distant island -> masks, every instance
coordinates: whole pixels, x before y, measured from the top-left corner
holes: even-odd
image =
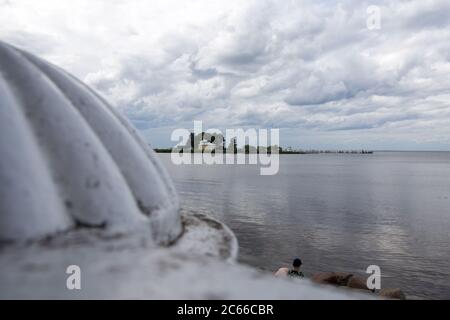
[[[375,151],[367,150],[312,150],[292,149],[279,147],[279,154],[373,154]],[[154,148],[153,150],[158,153],[170,153],[173,151],[178,151],[170,148]],[[242,153],[249,154],[251,148],[256,148],[245,144],[245,149],[243,148],[238,149],[236,153]],[[269,147],[269,151],[265,152],[259,150],[258,147],[256,153],[258,154],[261,152],[271,154],[270,149],[277,147],[275,146]],[[198,153],[203,152],[199,150],[191,153]],[[183,153],[182,149],[178,152]],[[215,153],[214,149],[211,153]]]
[[[190,138],[184,146],[179,146],[172,148],[154,148],[154,151],[158,153],[170,153],[175,152],[182,153],[186,151],[192,153],[201,153],[208,152],[214,154],[216,150],[220,150],[224,153],[233,154],[243,154],[241,153],[250,154],[258,154],[260,153],[271,154],[273,150],[278,150],[278,154],[373,154],[375,151],[367,150],[319,150],[311,149],[307,150],[299,149],[294,149],[290,147],[284,148],[277,145],[269,146],[254,146],[247,144],[240,148],[237,146],[237,142],[235,138],[232,139],[227,147],[223,136],[218,137],[204,132],[196,136],[192,132]]]

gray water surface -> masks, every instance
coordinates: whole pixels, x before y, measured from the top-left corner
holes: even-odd
[[[289,266],[293,258],[299,256],[303,261],[303,271],[307,277],[318,271],[344,271],[363,274],[369,265],[379,265],[382,272],[382,287],[400,287],[411,298],[450,298],[450,153],[440,152],[380,152],[370,155],[350,155],[328,154],[306,155],[280,155],[280,172],[273,176],[261,176],[257,165],[173,165],[168,154],[159,154],[174,180],[184,208],[209,213],[226,223],[235,233],[239,239],[241,261],[264,270],[273,271],[282,266]]]

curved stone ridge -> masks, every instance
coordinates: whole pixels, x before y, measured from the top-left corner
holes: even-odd
[[[181,233],[181,226],[178,199],[171,181],[151,149],[124,118],[117,113],[106,101],[85,85],[61,69],[0,41],[0,241],[23,240],[47,235],[76,226],[98,226],[122,230],[146,222],[150,225],[153,238],[160,243],[169,243]]]

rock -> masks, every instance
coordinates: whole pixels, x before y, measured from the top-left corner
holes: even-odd
[[[348,287],[354,289],[362,289],[374,292],[368,288],[366,279],[358,276],[352,276],[349,280],[347,284]]]
[[[367,288],[366,279],[362,277],[356,276],[350,273],[342,272],[325,272],[321,273],[317,273],[313,276],[312,281],[321,284],[329,284],[337,286],[342,286],[354,289],[373,291]]]
[[[330,284],[340,286],[347,286],[347,284],[349,280],[353,275],[349,273],[341,272],[325,272],[321,273],[317,273],[313,275],[312,280],[313,282],[321,284]]]
[[[392,299],[405,300],[406,298],[406,297],[402,290],[398,288],[384,288],[379,292],[379,296],[385,298]]]
[[[347,286],[349,281],[353,276],[353,274],[342,272],[335,272],[337,284],[340,286]]]
[[[367,289],[367,283],[365,278],[348,273],[342,272],[323,272],[313,274],[312,281],[319,284],[328,284],[348,288],[354,291],[358,291],[365,292],[369,291],[374,292],[374,290]],[[393,299],[406,300],[405,294],[404,294],[401,289],[395,288],[386,288],[379,291],[379,296],[385,298],[389,299]]]
[[[324,273],[317,273],[312,276],[312,281],[319,284],[336,284],[336,277],[334,273],[332,272],[326,272]]]

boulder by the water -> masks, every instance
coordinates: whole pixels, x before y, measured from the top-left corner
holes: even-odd
[[[359,276],[353,276],[348,280],[347,287],[354,289],[359,289],[371,291],[373,292],[373,290],[370,290],[367,286],[367,279]]]
[[[379,296],[383,298],[392,299],[405,300],[406,298],[406,297],[402,290],[398,288],[387,288],[380,290],[379,295]]]
[[[320,272],[322,273],[318,273],[314,274],[312,278],[313,282],[315,282],[319,284],[329,284],[339,286],[347,286],[349,280],[353,275],[353,274],[342,272]]]
[[[312,280],[313,282],[318,284],[333,285],[339,287],[343,287],[347,288],[361,292],[375,292],[375,290],[372,290],[367,287],[367,279],[363,278],[363,277],[344,272],[321,272],[313,275]],[[386,288],[379,291],[378,296],[385,298],[394,299],[399,299],[403,300],[407,298],[406,297],[402,290],[390,288]]]

